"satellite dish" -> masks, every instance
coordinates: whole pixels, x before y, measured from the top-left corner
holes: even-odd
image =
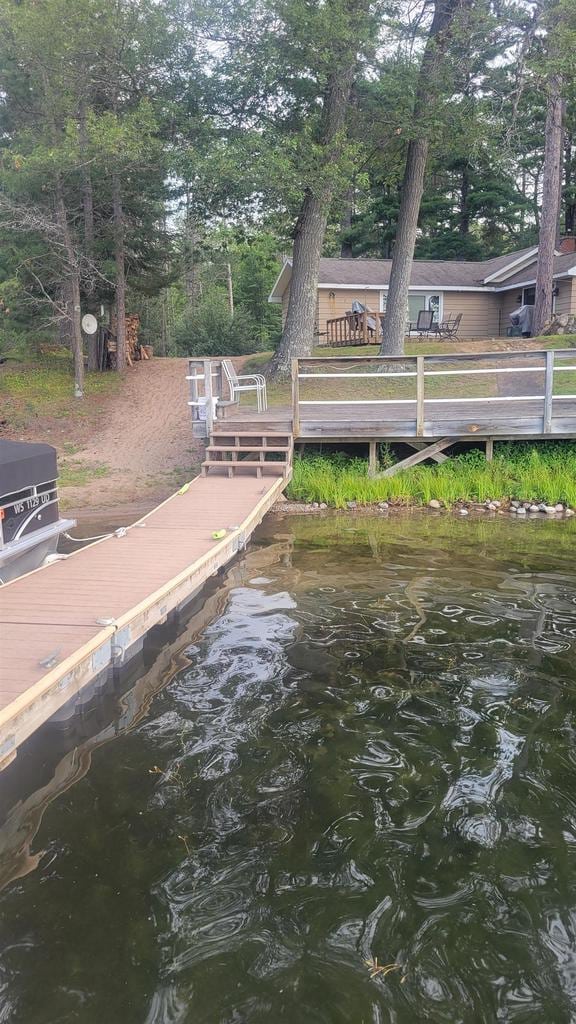
[[[96,317],[92,314],[85,314],[82,319],[81,323],[82,329],[85,334],[90,335],[95,334],[98,328],[98,323]]]

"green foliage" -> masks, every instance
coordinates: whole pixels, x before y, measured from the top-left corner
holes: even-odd
[[[268,303],[268,297],[280,269],[280,262],[278,258],[278,241],[270,232],[253,233],[237,242],[233,250],[232,269],[235,303],[237,308],[246,313],[250,319],[252,335],[257,343],[253,351],[275,348],[279,342],[281,331],[281,311],[279,307]]]
[[[244,310],[236,310],[234,316],[230,314],[226,290],[219,287],[213,287],[205,292],[202,298],[191,311],[186,312],[174,330],[173,341],[175,351],[177,355],[218,356],[241,355],[253,352],[258,347],[249,313]]]
[[[476,450],[454,457],[441,465],[412,467],[391,477],[368,478],[366,460],[344,457],[308,456],[295,459],[293,477],[288,490],[289,497],[308,502],[324,502],[336,508],[344,508],[349,500],[364,504],[386,501],[404,504],[426,504],[434,498],[447,505],[457,502],[483,502],[489,499],[501,501],[511,499],[541,501],[548,503],[565,502],[571,506],[576,505],[576,443],[545,442],[536,446],[525,443],[497,444],[493,462],[487,462],[482,452]],[[389,452],[384,461],[389,465]]]
[[[296,219],[305,195],[334,195],[324,251],[337,256],[344,241],[355,255],[391,256],[395,237],[406,146],[424,127],[411,117],[420,59],[433,4],[381,0],[353,5],[347,0],[127,0],[48,0],[41,3],[0,1],[0,351],[19,352],[57,338],[55,311],[60,316],[66,264],[55,222],[56,185],[59,180],[80,268],[83,307],[96,310],[115,301],[115,252],[112,211],[112,175],[120,176],[129,310],[142,313],[142,340],[165,352],[197,344],[275,349],[281,332],[279,310],[266,301],[283,253],[290,252]],[[521,0],[463,5],[464,19],[454,39],[455,83],[448,100],[433,105],[431,147],[416,253],[420,258],[477,260],[531,244],[537,236],[545,107],[541,79],[555,68],[564,74],[567,103],[563,194],[565,227],[576,225],[575,17],[573,0],[542,5],[541,20],[528,53],[531,13]],[[347,123],[327,160],[323,139],[323,97],[331,76],[345,52],[358,52],[358,69]],[[231,263],[236,313],[234,325],[226,323],[225,302],[201,299],[197,311],[186,313],[184,276],[192,254],[204,289],[222,284],[225,265]],[[92,191],[95,239],[88,244],[83,206],[87,181]],[[193,255],[187,233],[190,219],[198,236]]]

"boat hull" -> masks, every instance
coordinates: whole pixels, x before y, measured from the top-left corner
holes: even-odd
[[[22,537],[17,541],[5,545],[0,551],[0,583],[5,583],[40,567],[48,556],[56,552],[59,538],[63,532],[72,528],[76,525],[76,520],[60,519],[58,521]]]

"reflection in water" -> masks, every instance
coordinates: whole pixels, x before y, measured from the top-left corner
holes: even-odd
[[[249,557],[238,564],[203,631],[191,627],[125,696],[114,718],[62,757],[53,778],[11,810],[0,836],[4,883],[0,945],[0,1022],[99,1024],[257,1024],[270,1021],[311,1022],[569,1022],[576,1020],[576,830],[574,714],[576,579],[569,562],[575,527],[570,523],[485,523],[421,517],[358,521],[342,517],[267,523]],[[399,966],[389,974],[370,970],[366,963]]]

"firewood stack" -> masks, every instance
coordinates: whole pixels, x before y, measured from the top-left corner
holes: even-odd
[[[126,357],[128,365],[132,366],[135,361],[141,359],[148,359],[149,357],[144,347],[140,345],[138,338],[140,319],[138,314],[126,314]],[[112,337],[108,344],[108,351],[112,354],[115,361],[116,345],[116,317],[112,315],[111,324],[111,329]]]

